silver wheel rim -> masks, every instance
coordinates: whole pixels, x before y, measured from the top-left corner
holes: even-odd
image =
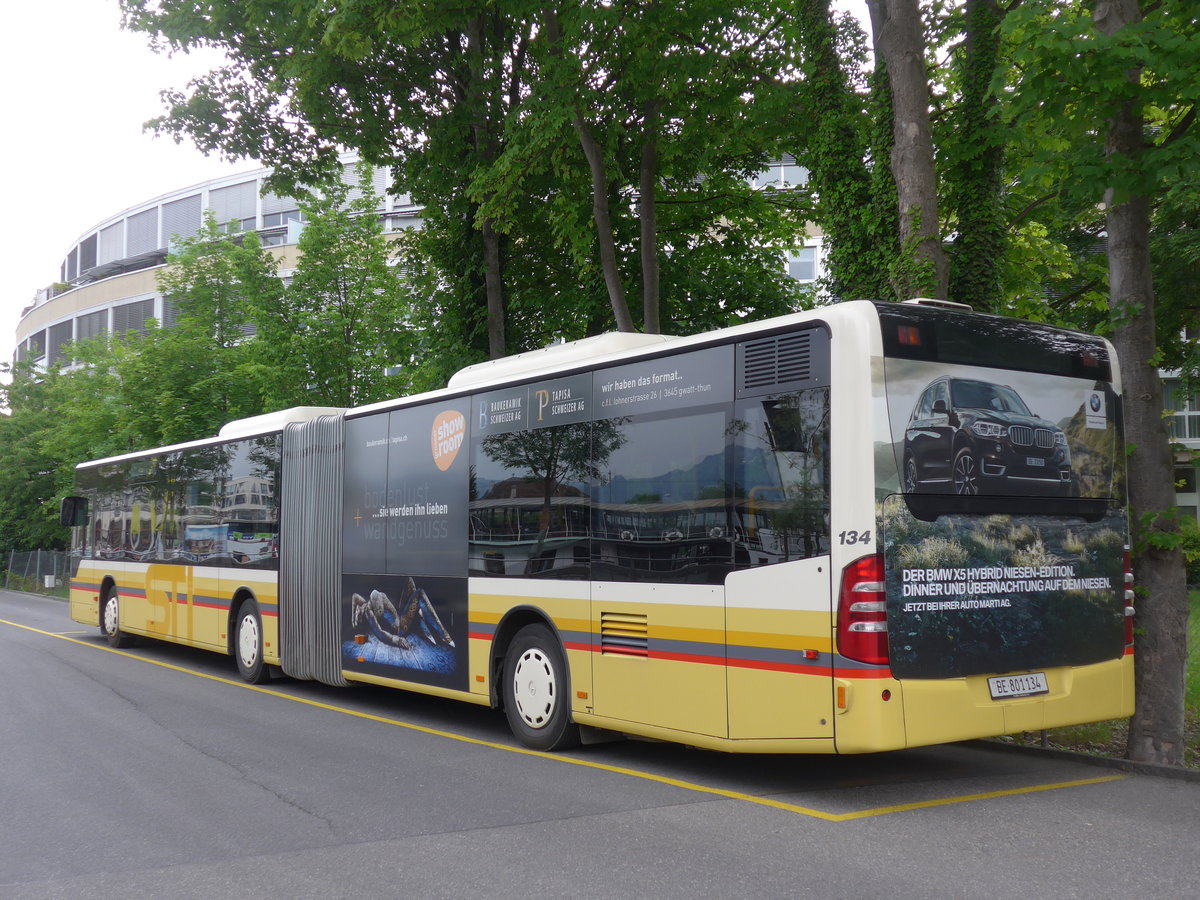
[[[532,729],[540,729],[548,724],[555,709],[557,700],[556,672],[550,659],[540,648],[534,647],[522,653],[516,662],[513,674],[513,694],[518,714],[523,722]]]
[[[259,652],[259,633],[257,620],[251,614],[242,618],[238,631],[238,644],[240,660],[246,669],[251,669],[257,663]]]
[[[104,609],[104,625],[105,633],[110,635],[116,632],[118,625],[118,603],[116,597],[112,596],[107,599]]]
[[[977,493],[976,472],[973,458],[965,452],[957,458],[954,465],[954,479],[957,493],[965,495],[973,495]]]

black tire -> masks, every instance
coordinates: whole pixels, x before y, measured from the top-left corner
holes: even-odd
[[[904,460],[903,473],[903,488],[905,493],[917,493],[920,489],[920,482],[917,471],[915,460],[910,454],[906,454]]]
[[[233,652],[241,677],[249,684],[262,684],[269,680],[270,672],[264,661],[264,650],[262,620],[257,604],[254,600],[246,600],[239,609],[234,631]]]
[[[579,727],[571,720],[569,674],[562,649],[556,637],[545,625],[533,624],[521,629],[510,644],[504,660],[502,688],[505,711],[511,730],[520,743],[532,749],[550,751],[567,749],[580,743]]]
[[[965,447],[955,455],[953,466],[953,480],[955,493],[961,495],[977,495],[979,491],[979,470],[974,456],[969,448]]]
[[[99,626],[101,635],[105,638],[110,647],[121,649],[132,646],[134,642],[134,637],[121,631],[119,621],[119,593],[114,587],[101,598],[100,609]]]

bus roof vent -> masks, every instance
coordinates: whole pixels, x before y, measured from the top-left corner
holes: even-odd
[[[952,301],[929,298],[917,297],[902,302],[909,304],[928,306],[972,312],[974,308],[968,304]]]
[[[224,425],[219,432],[219,438],[229,439],[253,436],[282,430],[287,424],[307,422],[321,415],[340,415],[345,411],[341,408],[327,407],[293,407],[293,408],[232,421]]]
[[[539,372],[578,365],[606,356],[644,349],[674,341],[676,337],[659,334],[612,332],[474,364],[461,369],[449,378],[447,387],[452,388],[475,387],[499,380],[524,377]]]
[[[803,330],[738,344],[738,369],[737,392],[738,397],[759,395],[784,390],[809,388],[829,384],[829,362],[828,333],[819,327]]]

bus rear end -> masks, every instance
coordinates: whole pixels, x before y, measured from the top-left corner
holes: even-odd
[[[842,569],[837,615],[838,654],[856,674],[857,715],[840,715],[839,752],[932,744],[1130,716],[1133,710],[1132,641],[1119,376],[1113,348],[1103,339],[1011,319],[973,314],[918,304],[879,304],[883,364],[875,366],[876,421],[875,425],[876,511],[880,553],[856,560]]]

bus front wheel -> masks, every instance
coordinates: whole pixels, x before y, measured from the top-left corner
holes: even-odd
[[[121,631],[119,623],[119,595],[116,588],[112,588],[104,597],[101,604],[99,625],[101,634],[112,648],[125,648],[133,645],[133,636]]]
[[[569,676],[563,651],[556,637],[545,625],[533,624],[522,628],[514,638],[505,656],[503,682],[504,707],[510,728],[521,743],[533,749],[548,751],[565,749],[579,744],[579,728],[571,721],[569,695]]]
[[[246,600],[239,609],[234,644],[234,653],[241,678],[251,684],[261,684],[269,679],[269,671],[264,661],[263,648],[263,636],[261,616],[255,600]]]

